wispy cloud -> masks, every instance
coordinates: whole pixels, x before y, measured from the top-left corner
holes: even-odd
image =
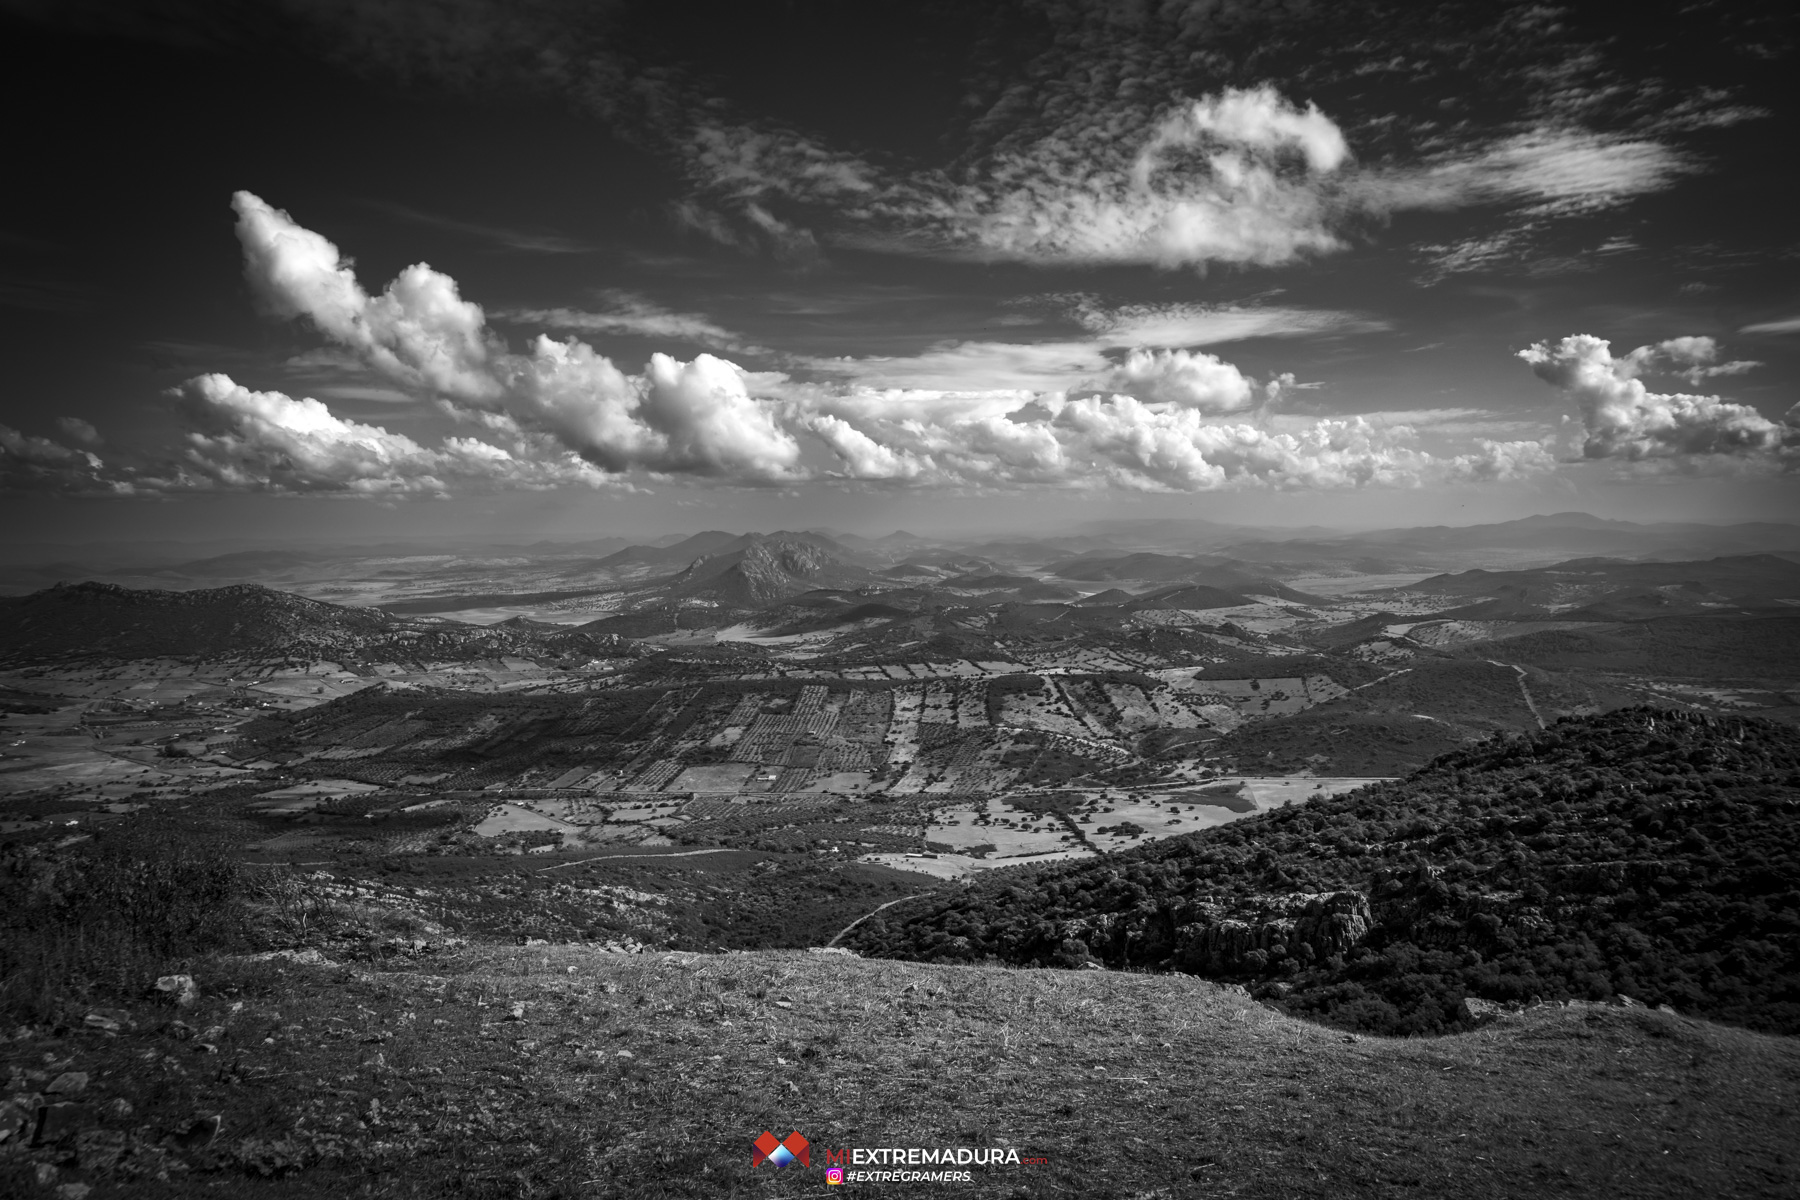
[[[1385,320],[1343,311],[1273,306],[1216,306],[1185,304],[1104,307],[1084,297],[1075,304],[1070,313],[1108,346],[1188,348],[1266,337],[1295,337],[1376,332],[1391,328]]]
[[[1774,320],[1747,325],[1741,328],[1740,332],[1745,333],[1779,334],[1800,333],[1800,316]]]
[[[572,255],[593,253],[598,248],[590,243],[558,234],[526,231],[508,227],[458,219],[387,201],[366,200],[368,206],[412,223],[464,235],[511,250],[535,254]]]
[[[581,310],[564,307],[507,309],[494,312],[493,318],[510,323],[592,334],[611,334],[676,341],[743,354],[771,355],[775,352],[717,324],[705,315],[672,311],[638,294],[621,289],[605,289],[598,294],[607,306],[603,311]]]

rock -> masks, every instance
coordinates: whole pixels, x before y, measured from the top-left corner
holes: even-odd
[[[173,1039],[183,1041],[191,1039],[194,1032],[191,1026],[180,1020],[175,1020],[168,1023],[164,1028],[164,1032]]]
[[[1474,997],[1465,997],[1462,1003],[1462,1015],[1465,1020],[1478,1024],[1485,1024],[1508,1017],[1517,1015],[1523,1009],[1517,1005],[1510,1005]]]
[[[16,1097],[10,1100],[0,1101],[0,1145],[23,1138],[35,1128],[37,1102],[27,1097]]]
[[[70,1182],[56,1187],[55,1194],[59,1200],[85,1200],[92,1190],[90,1185],[82,1182]]]
[[[51,1095],[77,1095],[86,1089],[90,1077],[85,1072],[64,1072],[51,1081],[44,1089],[45,1093]]]
[[[88,1030],[114,1036],[122,1030],[133,1028],[129,1014],[123,1009],[96,1009],[86,1014],[83,1020],[83,1026]]]
[[[215,1044],[225,1039],[228,1035],[227,1029],[220,1024],[206,1028],[200,1036],[202,1041]]]
[[[514,1002],[511,1006],[508,1015],[506,1019],[512,1021],[523,1021],[526,1010],[526,1005],[522,1002]]]
[[[178,1007],[190,1007],[199,999],[199,988],[190,975],[170,975],[158,978],[154,986],[157,993]]]
[[[313,947],[299,950],[287,949],[264,952],[244,956],[244,961],[286,961],[301,965],[332,966],[338,965]]]
[[[44,1163],[38,1163],[35,1170],[35,1178],[40,1187],[48,1187],[55,1183],[61,1174],[54,1164]]]
[[[1678,1011],[1667,1003],[1655,1005],[1655,1011],[1672,1016],[1678,1016]]]
[[[1615,997],[1616,1006],[1628,1008],[1640,1008],[1645,1007],[1642,1002],[1628,996],[1620,994]]]
[[[217,1135],[222,1123],[222,1114],[215,1114],[194,1120],[183,1130],[173,1135],[173,1140],[184,1149],[196,1149],[210,1144]]]
[[[831,954],[854,958],[859,957],[854,951],[846,947],[834,946],[827,946],[823,947],[810,947],[808,952],[819,954]]]
[[[105,1110],[108,1116],[121,1120],[130,1118],[135,1111],[131,1103],[123,1097],[116,1097],[105,1106]]]
[[[44,1105],[38,1109],[34,1136],[32,1140],[34,1145],[51,1145],[72,1137],[83,1128],[94,1124],[95,1114],[91,1106],[73,1102],[64,1102]]]

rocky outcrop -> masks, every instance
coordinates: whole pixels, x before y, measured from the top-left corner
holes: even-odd
[[[1368,900],[1360,892],[1345,892],[1256,896],[1229,905],[1201,904],[1168,907],[1147,903],[1135,909],[1066,920],[1056,926],[1057,958],[1062,965],[1077,965],[1089,956],[1112,967],[1162,967],[1203,974],[1254,973],[1286,955],[1323,959],[1346,952],[1368,936],[1373,926]]]
[[[1228,910],[1193,913],[1201,918],[1177,926],[1174,958],[1179,969],[1200,973],[1256,971],[1272,961],[1291,955],[1304,959],[1322,959],[1345,953],[1368,936],[1374,924],[1367,896],[1352,891],[1255,897]]]

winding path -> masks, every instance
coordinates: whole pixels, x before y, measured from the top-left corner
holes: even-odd
[[[1547,724],[1542,717],[1528,689],[1526,682],[1526,673],[1523,667],[1513,664],[1504,664],[1494,660],[1487,660],[1493,665],[1502,667],[1509,666],[1517,673],[1517,681],[1525,704],[1541,730],[1547,728]]]
[[[645,853],[600,855],[558,864],[536,869],[539,873],[591,862],[598,862],[635,858],[655,858],[659,859],[732,852],[736,847],[718,847],[662,854],[649,854]]]
[[[885,903],[859,917],[841,930],[826,944],[827,948],[836,947],[842,939],[858,925],[886,909],[909,900],[932,894],[928,892],[908,895]]]

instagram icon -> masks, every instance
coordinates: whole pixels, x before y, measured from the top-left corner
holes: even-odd
[[[832,1167],[827,1169],[825,1182],[829,1185],[840,1185],[844,1183],[844,1170],[840,1167]]]

